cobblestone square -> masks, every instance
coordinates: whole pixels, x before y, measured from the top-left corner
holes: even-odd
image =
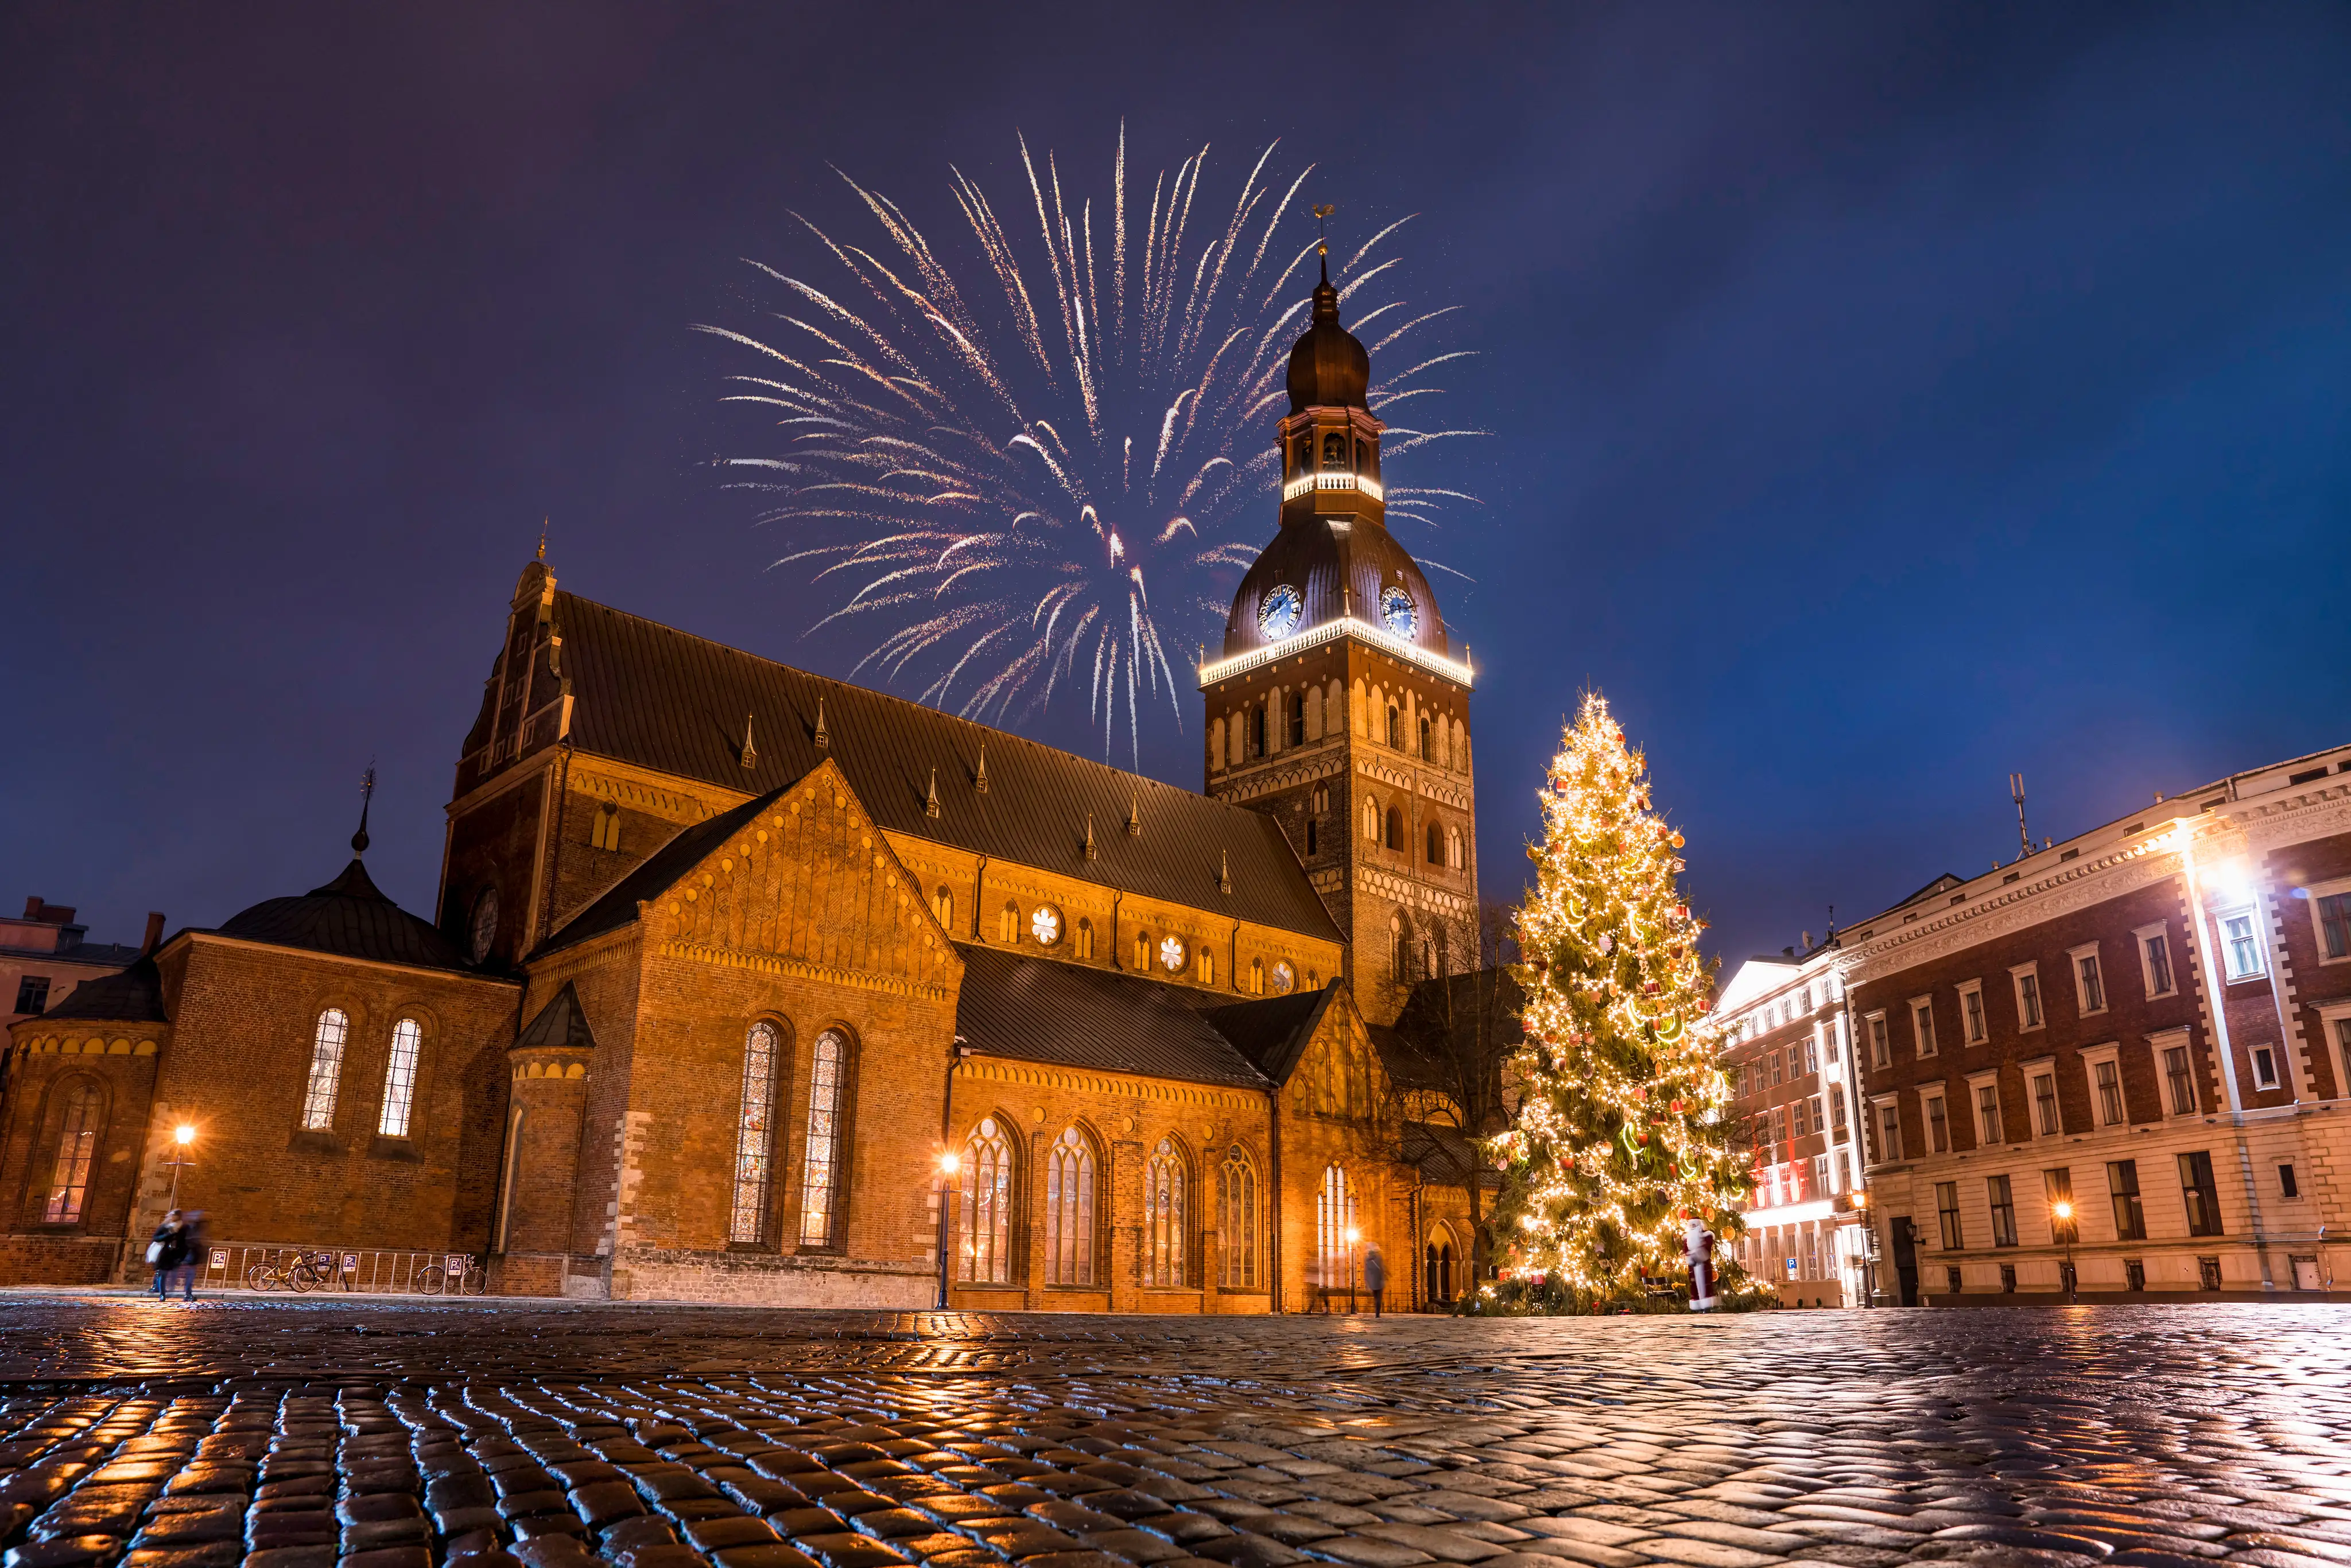
[[[1445,1563],[1527,1568],[1905,1562],[2336,1564],[2351,1561],[2351,1490],[2344,1450],[2351,1314],[2329,1306],[1775,1313],[1715,1320],[1194,1319],[786,1312],[711,1308],[222,1298],[186,1306],[111,1296],[0,1299],[0,1512],[13,1568],[288,1568],[578,1567],[596,1559],[631,1568],[981,1568],[1011,1561],[1034,1568],[1272,1568],[1311,1561],[1374,1568]]]

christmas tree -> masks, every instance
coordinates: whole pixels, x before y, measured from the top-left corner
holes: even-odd
[[[1654,810],[1643,763],[1597,694],[1587,694],[1550,768],[1543,795],[1544,841],[1528,851],[1538,873],[1518,915],[1525,1042],[1514,1065],[1521,1092],[1515,1124],[1492,1141],[1507,1174],[1495,1220],[1501,1275],[1520,1300],[1568,1309],[1647,1299],[1646,1282],[1682,1271],[1687,1222],[1694,1217],[1727,1242],[1738,1231],[1737,1207],[1750,1186],[1742,1158],[1730,1149],[1727,1082],[1708,1024],[1712,967],[1697,948],[1703,927],[1675,889],[1684,840]],[[1718,1289],[1734,1297],[1749,1287],[1727,1266]]]

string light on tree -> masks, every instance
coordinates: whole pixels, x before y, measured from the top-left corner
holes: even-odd
[[[1703,927],[1676,889],[1684,839],[1654,809],[1643,758],[1630,748],[1600,695],[1587,694],[1550,768],[1542,795],[1544,841],[1529,849],[1538,874],[1518,915],[1525,1043],[1514,1065],[1523,1089],[1517,1123],[1492,1141],[1508,1171],[1497,1214],[1502,1276],[1566,1306],[1642,1298],[1645,1280],[1679,1272],[1691,1218],[1726,1238],[1738,1234],[1737,1205],[1749,1195],[1749,1175],[1729,1145],[1728,1081],[1719,1063],[1719,1040],[1707,1023],[1713,970],[1697,946]],[[1723,1267],[1716,1289],[1731,1299],[1754,1289],[1735,1267]]]

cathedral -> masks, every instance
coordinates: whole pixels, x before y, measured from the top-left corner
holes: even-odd
[[[768,662],[564,591],[543,559],[526,564],[507,610],[480,707],[458,754],[435,908],[403,911],[369,879],[364,819],[350,862],[317,887],[190,930],[11,1030],[0,1138],[0,1282],[88,1283],[143,1277],[143,1241],[172,1203],[207,1214],[210,1285],[293,1247],[338,1253],[345,1286],[399,1289],[420,1261],[465,1254],[499,1293],[798,1305],[1243,1313],[1310,1310],[1364,1289],[1377,1248],[1394,1306],[1443,1303],[1468,1287],[1474,1243],[1458,1108],[1393,1027],[1416,999],[1479,963],[1468,667],[1417,564],[1386,530],[1367,361],[1325,277],[1289,362],[1278,530],[1237,591],[1219,650],[1203,663],[1203,790],[1180,789],[919,705]]]

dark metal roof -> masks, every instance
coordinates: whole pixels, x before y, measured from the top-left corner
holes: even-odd
[[[568,981],[552,999],[541,1009],[517,1038],[516,1048],[593,1050],[596,1043],[577,996],[574,984]]]
[[[1205,1009],[1203,1016],[1255,1065],[1263,1075],[1277,1085],[1288,1082],[1326,1009],[1344,988],[1335,977],[1319,989],[1298,991],[1288,996],[1225,1004]]]
[[[94,1019],[168,1023],[158,967],[152,956],[140,959],[120,973],[99,977],[81,983],[57,1003],[39,1015],[44,1019]]]
[[[1383,590],[1401,585],[1413,600],[1417,615],[1410,643],[1441,656],[1451,657],[1445,622],[1426,578],[1414,559],[1380,522],[1360,513],[1352,518],[1289,513],[1277,534],[1244,576],[1230,610],[1221,654],[1228,658],[1269,645],[1259,614],[1265,594],[1279,583],[1298,588],[1304,604],[1297,632],[1340,620],[1351,613],[1356,620],[1378,624]]]
[[[737,831],[779,799],[799,779],[795,779],[704,821],[683,830],[554,934],[531,955],[533,958],[570,946],[636,921],[640,904],[656,900]]]
[[[1363,343],[1339,323],[1339,294],[1327,278],[1327,270],[1312,297],[1311,323],[1293,346],[1287,367],[1287,389],[1292,415],[1311,407],[1367,407],[1368,354]]]
[[[986,947],[957,945],[966,967],[957,998],[956,1032],[972,1050],[992,1056],[1258,1090],[1270,1087],[1263,1075],[1185,994],[1189,988],[1059,961],[1020,957]]]
[[[758,795],[790,784],[831,756],[874,820],[884,830],[1064,873],[1108,887],[1333,941],[1343,938],[1278,826],[1268,817],[885,694],[803,672],[559,591],[553,606],[561,669],[573,692],[570,739],[581,751]],[[1090,816],[1099,858],[1083,857]],[[755,764],[743,766],[747,715]],[[1123,831],[1131,809],[1140,816],[1140,835]],[[815,742],[820,701],[829,745]],[[925,810],[935,777],[939,815]],[[987,789],[977,785],[984,746]],[[1228,867],[1231,893],[1220,892],[1220,876]]]
[[[415,967],[476,973],[451,942],[431,924],[404,911],[377,889],[356,857],[337,878],[306,894],[267,900],[241,912],[217,928],[217,935],[270,945]]]
[[[1479,1187],[1499,1188],[1502,1174],[1493,1167],[1491,1159],[1479,1152],[1475,1144],[1458,1128],[1441,1124],[1409,1122],[1404,1125],[1400,1152],[1403,1162],[1416,1166],[1423,1180],[1440,1185],[1457,1185],[1473,1173]]]

